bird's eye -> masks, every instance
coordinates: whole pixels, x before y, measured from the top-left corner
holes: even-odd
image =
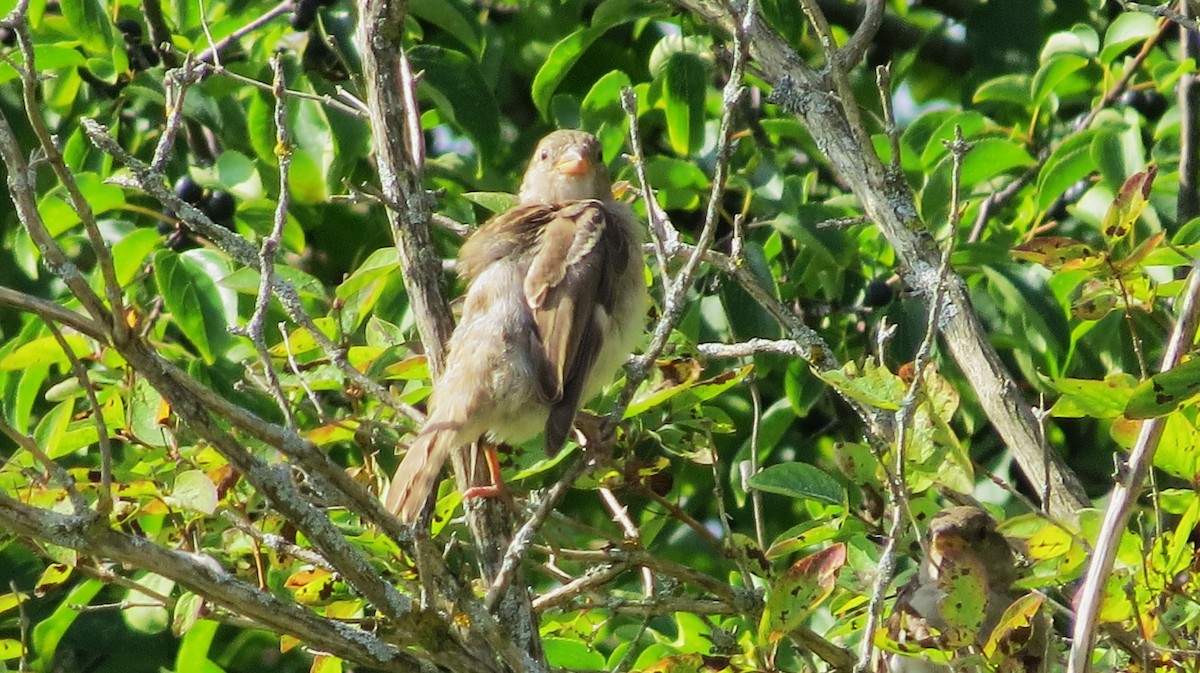
[[[539,154],[539,159],[543,161],[547,160],[550,154],[548,149],[542,149]]]

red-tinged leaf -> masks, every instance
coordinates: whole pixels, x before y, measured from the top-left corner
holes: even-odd
[[[35,585],[34,591],[34,595],[40,598],[44,597],[47,593],[62,586],[71,576],[74,568],[69,565],[61,563],[54,563],[47,566]]]
[[[333,593],[334,577],[328,570],[317,568],[298,571],[289,576],[285,582],[285,587],[291,591],[298,602],[307,605],[315,605],[323,603],[329,600]]]
[[[305,438],[319,446],[326,446],[336,442],[353,440],[357,426],[356,422],[343,420],[317,427],[304,434]]]
[[[1072,238],[1047,236],[1036,238],[1014,248],[1011,253],[1014,258],[1040,264],[1052,270],[1077,270],[1094,268],[1103,264],[1107,258],[1106,252]]]
[[[1110,246],[1125,237],[1129,233],[1148,203],[1148,196],[1157,171],[1156,166],[1151,166],[1146,171],[1140,172],[1128,178],[1122,186],[1102,222],[1101,230]]]
[[[796,562],[775,581],[769,591],[763,617],[761,634],[770,642],[777,642],[788,633],[803,624],[804,620],[833,592],[839,572],[846,562],[847,556],[846,546],[841,542],[828,548],[810,555]]]
[[[1129,255],[1122,259],[1113,261],[1113,267],[1119,276],[1123,276],[1128,272],[1137,268],[1145,258],[1157,249],[1165,237],[1165,231],[1160,231],[1145,240]]]

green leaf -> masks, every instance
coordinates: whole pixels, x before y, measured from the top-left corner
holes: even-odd
[[[116,186],[104,183],[100,177],[94,173],[83,173],[75,176],[79,189],[96,217],[125,204],[124,193],[122,189]],[[63,190],[56,190],[39,200],[38,209],[51,235],[57,237],[81,221],[74,209],[67,201]]]
[[[1052,415],[1058,417],[1068,417],[1115,418],[1123,414],[1126,405],[1134,388],[1138,385],[1137,379],[1126,373],[1113,373],[1100,380],[1065,378],[1054,380],[1053,385],[1062,395],[1051,408]]]
[[[860,368],[855,362],[846,362],[841,369],[821,372],[814,372],[817,376],[843,394],[862,403],[887,411],[898,410],[906,389],[904,382],[897,376],[883,367],[876,364],[873,359],[869,359]]]
[[[166,606],[152,604],[152,599],[135,589],[131,588],[127,590],[128,599],[135,605],[121,610],[121,615],[128,626],[134,630],[148,634],[162,633],[169,627],[169,613]],[[140,586],[150,591],[152,595],[170,596],[175,586],[175,582],[169,578],[152,573],[147,573],[134,581]]]
[[[481,37],[478,19],[472,16],[466,7],[460,2],[449,0],[408,0],[408,11],[413,15],[436,26],[453,37],[469,50],[474,58],[479,59],[483,53],[484,43]]]
[[[187,338],[191,341],[207,364],[213,363],[229,339],[228,326],[234,322],[229,319],[222,293],[215,283],[227,274],[227,270],[217,276],[211,273],[210,265],[203,263],[195,250],[181,255],[163,249],[155,257],[155,280],[167,310],[171,313],[175,323]],[[236,296],[231,304],[236,312]]]
[[[1088,64],[1088,58],[1072,53],[1063,53],[1055,56],[1041,66],[1033,79],[1031,90],[1031,98],[1036,106],[1042,106],[1050,95],[1054,93],[1055,88],[1068,77]]]
[[[604,123],[617,124],[623,123],[625,116],[620,100],[621,92],[625,87],[631,87],[632,83],[628,75],[621,70],[614,70],[600,77],[593,85],[582,101],[580,110],[585,129],[597,129]]]
[[[531,93],[534,104],[545,118],[548,114],[553,96],[572,68],[587,49],[608,30],[610,26],[595,26],[579,29],[562,39],[553,46],[535,76],[531,88]]]
[[[79,51],[72,47],[55,44],[34,44],[34,59],[35,65],[39,72],[57,71],[76,68],[86,62],[86,57]],[[0,84],[17,79],[19,73],[7,62],[0,62]],[[7,55],[17,63],[21,63],[23,59],[18,52],[9,51]]]
[[[199,470],[188,470],[178,474],[175,479],[174,488],[170,497],[170,502],[179,506],[204,514],[211,515],[215,512],[218,501],[218,496],[216,486],[206,474]]]
[[[1154,375],[1135,388],[1125,408],[1125,416],[1131,419],[1145,419],[1163,416],[1173,411],[1200,392],[1200,357],[1194,357],[1167,371]]]
[[[547,661],[552,667],[575,670],[602,670],[606,668],[606,662],[604,656],[596,649],[580,639],[557,637],[544,637],[542,641]]]
[[[33,670],[48,670],[55,656],[59,644],[68,629],[81,614],[79,606],[87,605],[105,587],[101,581],[94,579],[86,579],[70,591],[49,616],[41,620],[32,630],[31,648],[41,663],[33,666]]]
[[[292,153],[292,161],[288,176],[288,190],[297,203],[304,204],[316,204],[326,202],[329,196],[322,168],[311,154],[303,149],[298,149]]]
[[[0,662],[7,661],[14,661],[20,659],[25,652],[23,643],[19,639],[5,638],[0,638]]]
[[[262,181],[256,164],[244,154],[236,151],[226,151],[221,154],[215,165],[215,178],[217,185],[223,187],[232,193],[240,200],[251,200],[264,197],[265,193]]]
[[[1034,159],[1023,146],[1013,140],[998,138],[989,138],[975,142],[971,150],[963,159],[960,183],[964,186],[973,186],[1013,169],[1028,167],[1034,165]]]
[[[956,128],[961,128],[964,139],[969,139],[983,131],[988,123],[987,119],[979,112],[971,111],[964,111],[942,116],[940,124],[923,141],[925,145],[920,157],[921,165],[927,169],[931,168],[950,153],[943,141],[952,141],[956,136]]]
[[[972,103],[995,102],[1003,102],[1016,104],[1024,108],[1029,107],[1033,101],[1030,96],[1031,86],[1031,81],[1028,75],[1020,74],[1008,74],[986,81],[977,88],[972,99]]]
[[[1039,211],[1044,211],[1072,185],[1095,170],[1095,165],[1090,152],[1090,146],[1092,141],[1100,131],[1094,130],[1086,130],[1072,135],[1054,150],[1041,169],[1037,182],[1037,207]]]
[[[89,51],[99,54],[107,54],[112,43],[112,25],[102,4],[97,0],[61,0],[60,7],[67,24],[73,31],[73,33]]]
[[[483,159],[490,158],[498,151],[500,142],[499,111],[491,87],[484,79],[476,62],[461,52],[429,45],[419,45],[408,52],[413,69],[425,72],[417,90],[433,100],[439,112],[471,139]]]
[[[152,228],[143,228],[131,232],[112,246],[112,256],[118,282],[122,287],[131,283],[145,270],[145,259],[162,244],[162,236]]]
[[[461,195],[466,199],[494,213],[498,213],[503,212],[513,207],[517,204],[517,199],[516,195],[505,192],[468,192]]]
[[[780,336],[780,325],[760,304],[755,301],[741,285],[732,282],[720,284],[719,291],[720,300],[728,318],[728,323],[735,338],[740,341],[757,337],[774,339]],[[743,260],[744,266],[755,278],[768,295],[778,299],[779,291],[761,246],[755,242],[749,242],[745,245]]]
[[[202,630],[197,639],[203,640],[203,631],[201,627],[206,627],[210,629],[208,635],[210,641],[215,631],[216,622],[199,619],[205,608],[205,602],[201,597],[193,593],[185,591],[176,602],[173,611],[171,629],[174,636],[182,638],[179,651],[179,658],[184,658],[186,652],[186,661],[195,661],[203,657],[192,652],[190,648],[191,637],[194,630]],[[181,673],[185,670],[183,662],[177,662],[176,673]],[[207,651],[208,644],[206,641],[201,649],[201,654]]]
[[[63,366],[69,364],[69,357],[63,350],[56,338],[52,336],[45,336],[33,340],[19,347],[0,361],[0,370],[12,371],[54,365]],[[78,334],[63,334],[64,339],[74,355],[81,357],[92,352],[92,347],[86,337]]]
[[[749,484],[753,489],[799,499],[810,500],[832,504],[841,504],[845,501],[846,495],[844,488],[834,479],[818,468],[806,463],[790,462],[770,466],[751,478]]]
[[[1041,236],[1013,248],[1012,256],[1016,259],[1040,264],[1054,271],[1066,271],[1094,269],[1104,264],[1108,257],[1107,252],[1071,238],[1054,236]]]
[[[1149,38],[1157,33],[1159,29],[1158,20],[1146,13],[1135,11],[1127,11],[1118,15],[1109,25],[1104,36],[1104,45],[1100,52],[1100,61],[1106,65],[1110,63],[1130,47]]]
[[[1154,466],[1172,476],[1194,483],[1200,476],[1200,435],[1193,421],[1187,417],[1195,414],[1171,413],[1165,419],[1165,425],[1153,458]]]
[[[686,156],[698,150],[704,141],[704,105],[708,84],[707,66],[698,55],[678,51],[668,59],[664,72],[663,100],[665,107],[668,135],[673,151],[680,156]]]
[[[63,438],[67,432],[74,409],[74,399],[68,399],[55,406],[51,411],[41,418],[34,431],[34,439],[37,445],[52,459],[61,458],[72,451],[61,448]]]

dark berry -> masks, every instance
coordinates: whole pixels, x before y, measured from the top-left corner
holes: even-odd
[[[229,192],[222,190],[214,190],[200,207],[214,222],[228,227],[231,223],[236,209],[236,203],[234,198]]]
[[[139,47],[140,55],[150,67],[155,67],[159,65],[161,61],[159,54],[154,48],[146,44],[141,44]]]
[[[880,278],[871,281],[865,288],[863,303],[866,307],[874,308],[885,306],[891,302],[894,296],[894,292],[891,286],[887,283],[885,279]]]
[[[174,220],[174,214],[168,211],[169,212],[163,213],[168,217],[173,219],[169,220],[158,220],[156,224],[156,228],[159,234],[166,235],[174,232],[177,228],[176,222]]]
[[[1054,221],[1064,221],[1070,214],[1066,208],[1079,200],[1091,185],[1091,181],[1087,177],[1077,181],[1067,188],[1062,195],[1053,202],[1047,212],[1047,219]]]
[[[190,204],[195,205],[199,204],[203,198],[204,190],[188,175],[184,175],[175,183],[174,190],[175,194],[182,200]]]
[[[187,230],[181,227],[169,236],[166,244],[168,248],[176,252],[181,252],[198,247],[198,245]]]
[[[300,0],[289,21],[291,26],[298,31],[305,31],[309,29],[315,20],[318,6],[316,0]]]
[[[136,43],[142,39],[143,31],[141,24],[132,19],[124,19],[115,23],[118,29],[125,37],[129,42]]]
[[[307,71],[319,74],[330,81],[340,81],[348,79],[349,75],[340,58],[319,35],[311,35],[302,56],[302,63]]]
[[[1118,100],[1119,104],[1130,106],[1149,121],[1155,121],[1162,117],[1168,107],[1168,101],[1164,96],[1154,89],[1132,89],[1124,92]]]
[[[9,26],[0,26],[0,44],[10,47],[16,45],[16,31]]]

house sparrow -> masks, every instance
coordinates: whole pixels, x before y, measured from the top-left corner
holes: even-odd
[[[550,456],[559,451],[573,428],[578,408],[610,381],[643,332],[647,298],[641,252],[642,236],[629,207],[615,201],[598,140],[584,131],[559,130],[540,140],[519,189],[517,206],[488,220],[460,249],[458,271],[468,286],[461,319],[449,342],[445,368],[428,401],[428,418],[396,471],[384,499],[387,508],[408,523],[414,520],[427,500],[452,449],[485,437],[488,441],[518,443],[544,432],[545,447]]]
[[[1011,589],[1018,576],[1016,561],[1011,549],[987,513],[974,506],[956,506],[938,513],[930,522],[927,537],[926,555],[921,561],[918,574],[902,589],[885,627],[888,639],[903,648],[915,646],[913,654],[889,653],[888,668],[891,673],[948,673],[961,670],[985,670],[979,663],[972,664],[963,657],[981,652],[1008,609],[1020,595]],[[1032,673],[1039,670],[1046,646],[1047,628],[1040,614],[1034,614],[1027,629],[1016,629],[1006,634],[998,650],[1004,653],[1000,665],[994,669],[1016,673]],[[924,647],[959,653],[955,668],[930,660],[918,651]]]

